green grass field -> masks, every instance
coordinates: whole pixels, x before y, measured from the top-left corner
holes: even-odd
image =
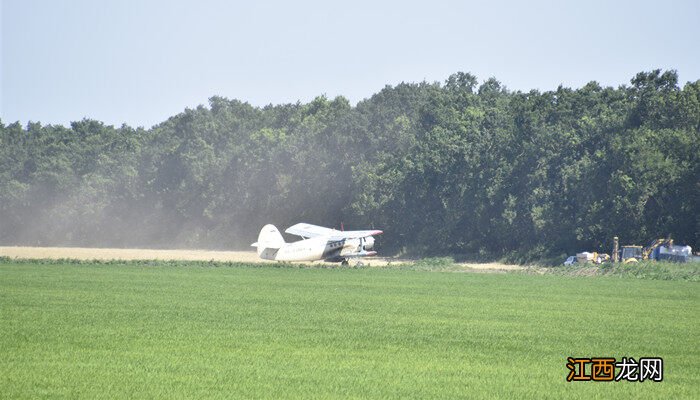
[[[445,398],[695,398],[700,391],[700,299],[698,282],[649,280],[613,277],[576,277],[548,275],[457,273],[378,269],[310,269],[263,266],[225,266],[179,263],[45,264],[4,260],[0,265],[0,397],[5,398]],[[664,358],[664,382],[566,382],[566,356],[589,357],[656,356]]]

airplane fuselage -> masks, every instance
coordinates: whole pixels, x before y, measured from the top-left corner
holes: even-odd
[[[259,258],[280,261],[311,261],[324,260],[330,262],[340,262],[347,263],[349,259],[376,255],[376,251],[372,251],[374,244],[374,235],[382,234],[382,230],[344,231],[339,231],[310,224],[300,223],[288,228],[285,232],[295,235],[301,236],[303,240],[287,243],[274,225],[268,224],[262,228],[258,237],[258,241],[251,245],[257,248]]]
[[[359,249],[361,252],[361,239],[350,239],[330,240],[324,237],[316,237],[285,244],[278,249],[267,249],[260,254],[260,258],[281,261],[305,261],[326,260],[339,262],[346,258],[346,255],[356,253]]]

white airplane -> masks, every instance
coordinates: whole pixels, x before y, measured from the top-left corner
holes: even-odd
[[[324,260],[328,262],[340,262],[344,265],[348,265],[348,259],[377,255],[377,251],[372,251],[374,244],[374,235],[383,234],[380,230],[341,231],[305,223],[298,223],[288,228],[284,232],[302,237],[300,241],[286,243],[278,230],[274,225],[268,224],[263,227],[258,237],[258,241],[250,245],[257,248],[257,252],[260,258],[264,259],[282,261],[311,261]]]

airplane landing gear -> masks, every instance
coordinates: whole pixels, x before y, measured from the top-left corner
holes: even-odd
[[[354,268],[361,268],[365,266],[365,264],[361,261],[353,258],[354,262],[352,266]],[[349,259],[346,258],[342,260],[341,265],[346,267],[351,265],[350,264]]]

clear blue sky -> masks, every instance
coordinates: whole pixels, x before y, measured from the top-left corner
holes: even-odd
[[[678,70],[682,82],[700,80],[700,1],[440,1],[248,1],[112,0],[1,0],[1,118],[3,123],[35,121],[58,124],[89,117],[111,124],[149,127],[188,108],[207,103],[213,94],[261,105],[305,101],[322,94],[347,96],[353,104],[379,91],[384,85],[420,81],[442,81],[456,71],[472,72],[482,81],[493,76],[512,90],[553,90],[560,84],[576,88],[592,80],[611,86],[626,84],[638,72],[657,68]]]

